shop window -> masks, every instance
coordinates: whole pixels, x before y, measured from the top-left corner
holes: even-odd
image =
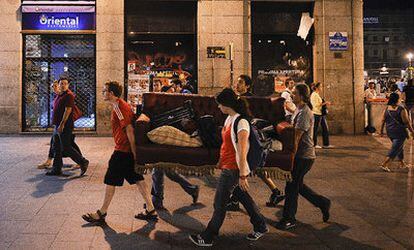
[[[82,112],[82,117],[75,121],[75,130],[95,130],[96,126],[96,114],[95,109],[96,105],[95,46],[95,35],[23,35],[24,44],[23,94],[23,131],[46,131],[52,129],[52,122],[53,100],[55,96],[51,88],[52,82],[62,76],[67,76],[70,80],[70,89],[76,95],[75,103]]]
[[[196,29],[197,9],[197,1],[125,1],[126,21],[126,57],[127,99],[135,111],[140,111],[136,108],[141,104],[143,93],[153,91],[153,84],[170,85],[172,78],[179,78],[190,89],[192,93],[197,93],[197,33]]]
[[[272,77],[275,87],[275,91],[280,92],[284,89],[284,80],[289,77],[298,82],[312,83],[312,62],[313,52],[312,54],[313,32],[312,28],[305,40],[297,36],[302,14],[308,12],[312,17],[313,3],[292,3],[258,2],[252,2],[251,8],[252,16],[252,35],[251,39],[252,51],[252,76],[254,80],[261,75],[266,75]]]

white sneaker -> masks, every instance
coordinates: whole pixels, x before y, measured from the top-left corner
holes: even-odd
[[[331,149],[336,147],[332,145],[327,145],[329,146],[324,146],[321,148],[327,149]]]
[[[322,147],[318,145],[315,145],[315,149],[321,149]]]

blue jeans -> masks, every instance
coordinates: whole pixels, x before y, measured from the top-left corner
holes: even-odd
[[[395,159],[397,156],[399,160],[403,160],[404,158],[404,143],[406,139],[407,138],[402,138],[394,139],[390,138],[392,145],[391,149],[389,151],[387,156],[392,159]]]
[[[329,138],[329,132],[327,123],[326,118],[326,116],[318,115],[314,115],[314,130],[313,137],[315,147],[317,144],[317,139],[319,124],[321,124],[323,141],[323,146],[328,146],[330,145]]]
[[[167,171],[160,169],[154,169],[152,175],[152,190],[151,188],[152,199],[154,206],[158,207],[163,205],[164,193],[164,174],[171,180],[179,184],[184,190],[184,191],[190,195],[194,195],[198,187],[197,186],[190,183],[185,177],[181,175],[171,171]]]
[[[201,234],[204,239],[212,240],[216,236],[218,235],[220,227],[221,227],[224,221],[226,213],[226,206],[230,199],[230,195],[233,193],[245,208],[250,218],[250,221],[254,228],[254,232],[261,232],[265,231],[267,227],[264,218],[260,212],[259,209],[248,192],[244,192],[238,185],[239,177],[239,170],[232,170],[224,169],[221,174],[217,186],[214,201],[214,211],[211,219],[208,224],[207,228]]]

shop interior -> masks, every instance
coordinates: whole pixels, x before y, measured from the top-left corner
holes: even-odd
[[[252,1],[251,6],[251,23],[252,31],[251,35],[252,53],[252,75],[254,79],[263,74],[272,77],[274,80],[276,93],[284,90],[284,80],[289,77],[298,82],[312,83],[313,79],[313,68],[312,64],[313,58],[313,53],[312,49],[313,43],[313,27],[310,31],[305,40],[297,35],[301,22],[302,13],[308,13],[312,18],[313,12],[313,3],[295,2],[296,3]]]
[[[154,82],[165,86],[171,84],[171,80],[175,78],[179,79],[185,84],[190,85],[193,90],[192,93],[197,93],[197,34],[196,36],[197,5],[197,1],[125,1],[126,23],[125,54],[125,63],[127,84],[126,98],[134,109],[141,104],[142,94],[154,90],[153,86]]]

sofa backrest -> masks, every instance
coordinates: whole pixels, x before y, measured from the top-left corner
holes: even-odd
[[[164,112],[184,105],[185,100],[191,100],[195,112],[198,117],[205,115],[212,115],[216,118],[218,125],[222,125],[226,117],[219,109],[214,97],[214,96],[180,94],[164,93],[144,93],[143,98],[143,113],[150,117],[155,114],[159,114]],[[285,114],[283,105],[284,99],[282,98],[258,97],[246,97],[251,112],[254,118],[259,118],[267,120],[275,124],[279,123],[285,119]]]

